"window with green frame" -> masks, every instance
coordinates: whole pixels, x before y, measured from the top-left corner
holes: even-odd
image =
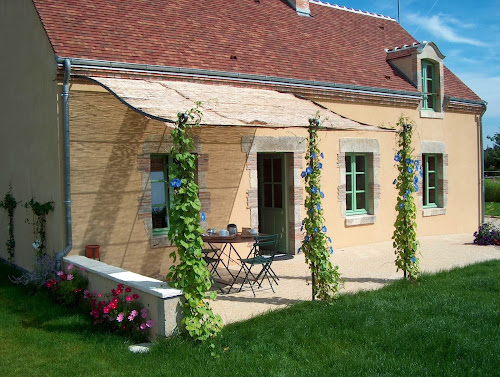
[[[429,208],[438,207],[438,156],[434,154],[423,154],[423,204],[424,208]]]
[[[433,110],[437,111],[436,106],[436,99],[437,95],[435,66],[432,62],[425,60],[421,60],[422,70],[422,84],[423,100],[422,109],[429,110]]]
[[[345,155],[346,173],[346,215],[364,214],[368,213],[368,176],[367,161],[368,159],[366,154],[349,153]]]
[[[169,211],[172,200],[173,190],[169,183],[169,175],[171,160],[168,155],[151,155],[151,170],[150,175],[152,207],[152,219],[153,235],[162,235],[168,233],[169,221]]]

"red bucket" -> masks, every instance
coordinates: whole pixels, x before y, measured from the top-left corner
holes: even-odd
[[[100,255],[99,251],[100,249],[100,245],[86,245],[85,248],[85,255],[87,258],[98,259],[100,260]]]

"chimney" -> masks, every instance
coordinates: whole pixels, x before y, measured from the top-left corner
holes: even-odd
[[[299,15],[306,16],[310,16],[309,0],[287,0],[287,1],[291,6],[292,8],[296,10]]]

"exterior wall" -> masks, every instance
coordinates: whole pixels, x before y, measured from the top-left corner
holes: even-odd
[[[478,132],[479,116],[471,113],[445,112],[444,119],[433,119],[421,118],[418,110],[352,104],[320,102],[322,105],[342,115],[361,122],[373,125],[395,126],[401,115],[407,116],[416,123],[413,141],[416,155],[420,157],[422,141],[436,141],[444,143],[448,160],[447,172],[448,190],[446,209],[446,213],[441,215],[424,217],[423,208],[418,208],[418,236],[442,234],[463,233],[471,233],[476,230],[480,221],[480,164],[478,152]],[[380,205],[380,211],[389,216],[391,220],[382,220],[390,226],[394,219],[394,210],[396,190],[389,186],[397,175],[395,170],[386,171],[394,163],[392,158],[396,149],[396,144],[394,134],[381,148],[381,176],[380,180],[382,189]],[[368,228],[363,226],[360,233],[352,234],[350,245],[358,243],[355,239],[364,239]],[[383,232],[385,240],[390,239],[387,232]],[[381,213],[377,218],[386,219]]]
[[[152,276],[165,274],[172,263],[168,255],[174,249],[166,242],[150,242],[147,217],[141,206],[148,198],[147,167],[144,158],[150,152],[168,152],[171,143],[170,130],[164,123],[149,119],[131,110],[113,96],[97,86],[72,84],[70,100],[71,150],[74,248],[71,254],[83,254],[85,244],[101,244],[101,261],[132,271]],[[384,241],[391,238],[396,214],[395,207],[397,192],[391,184],[397,174],[393,159],[396,147],[395,133],[391,131],[326,131],[319,131],[320,147],[326,156],[323,161],[322,190],[325,194],[325,221],[335,248]],[[220,229],[233,222],[240,228],[254,226],[255,196],[255,161],[257,152],[269,152],[275,140],[280,140],[275,151],[289,153],[289,169],[300,171],[305,168],[302,146],[294,146],[292,141],[299,143],[307,137],[307,128],[273,129],[258,127],[204,127],[193,130],[196,152],[203,156],[199,177],[203,182],[207,194],[204,203],[208,226]],[[337,112],[361,122],[376,125],[394,126],[402,113],[417,123],[414,140],[416,152],[420,153],[421,143],[442,142],[448,159],[447,178],[450,183],[446,209],[442,215],[424,217],[422,207],[418,214],[419,235],[471,232],[476,229],[478,222],[478,161],[475,153],[477,138],[474,114],[447,113],[444,120],[418,118],[418,110],[400,109],[351,104],[321,103]],[[355,221],[346,217],[339,191],[342,180],[339,156],[347,145],[371,145],[375,139],[377,144],[372,156],[377,176],[373,181],[375,216]],[[295,218],[302,219],[305,215],[302,201],[294,203],[294,214],[289,214],[289,237],[293,236],[289,252],[295,253],[300,235]],[[303,196],[303,180],[289,179],[289,191]],[[238,247],[249,247],[244,243]]]
[[[0,61],[0,79],[2,90],[0,90],[0,159],[2,166],[0,177],[0,198],[3,198],[11,183],[15,198],[25,203],[34,197],[39,202],[55,201],[55,210],[47,216],[47,251],[56,253],[64,247],[64,209],[61,177],[62,173],[60,142],[60,125],[58,115],[60,92],[55,79],[57,69],[53,52],[31,0],[0,1],[0,43],[3,52]],[[14,215],[14,231],[16,243],[15,263],[26,269],[32,269],[34,251],[31,245],[34,241],[32,226],[25,223],[26,218],[31,221],[31,213],[19,204]],[[0,257],[7,258],[5,243],[9,234],[5,228],[8,220],[4,210],[0,210]]]

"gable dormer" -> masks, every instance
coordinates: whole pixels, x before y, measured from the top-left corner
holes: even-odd
[[[391,50],[386,49],[388,63],[395,68],[422,93],[422,101],[420,105],[420,113],[421,117],[430,118],[443,118],[444,82],[444,71],[443,60],[445,57],[434,43],[423,41],[425,42],[397,47]]]

